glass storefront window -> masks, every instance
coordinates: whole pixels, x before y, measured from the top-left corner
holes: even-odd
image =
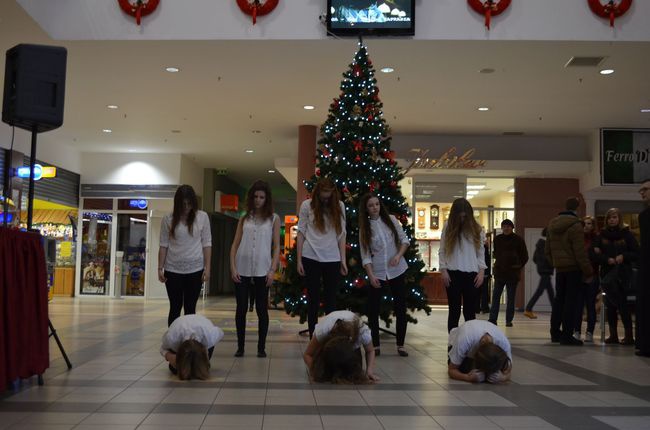
[[[117,251],[123,252],[120,283],[116,282],[116,288],[120,288],[122,295],[131,296],[144,296],[145,284],[146,238],[147,230],[147,214],[117,214]]]
[[[82,243],[81,266],[81,284],[80,293],[91,295],[104,295],[108,294],[110,282],[111,240],[111,234],[113,218],[112,214],[93,212],[84,212],[82,224]]]

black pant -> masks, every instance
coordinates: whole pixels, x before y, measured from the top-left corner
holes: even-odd
[[[476,306],[475,313],[483,312],[484,313],[488,313],[490,309],[491,276],[485,275],[483,283],[479,289],[476,299]]]
[[[326,314],[336,310],[336,296],[341,277],[340,272],[341,262],[320,262],[308,258],[302,257],[302,261],[305,274],[305,278],[308,300],[308,325],[310,337],[313,333],[315,326],[317,322],[320,304],[321,277],[323,282],[324,302],[324,310]]]
[[[236,306],[236,325],[238,345],[238,349],[243,350],[245,345],[246,316],[249,302],[249,298],[254,296],[256,301],[255,306],[259,322],[258,331],[258,351],[264,351],[266,337],[268,332],[269,318],[267,305],[268,289],[265,276],[257,277],[248,277],[240,276],[241,283],[235,284]]]
[[[575,323],[577,300],[580,294],[580,290],[583,286],[582,279],[582,271],[572,271],[568,272],[556,272],[556,296],[552,308],[550,333],[552,338],[561,338],[568,339],[572,337]]]
[[[369,291],[368,302],[368,323],[371,330],[373,346],[380,347],[379,332],[379,315],[381,299],[385,292],[385,288],[390,287],[393,300],[393,308],[396,320],[396,340],[397,346],[403,346],[404,344],[407,325],[406,310],[406,298],[405,275],[403,274],[396,278],[385,281],[381,281],[381,288],[374,288],[372,285],[368,286]]]
[[[535,292],[531,298],[526,306],[525,311],[532,311],[536,303],[543,293],[546,291],[548,295],[549,301],[552,307],[554,300],[554,293],[551,278],[551,274],[540,274],[540,280],[537,288]]]
[[[448,272],[451,280],[449,285],[446,289],[449,310],[448,319],[448,331],[458,326],[461,312],[461,302],[464,319],[467,321],[475,319],[475,297],[477,293],[477,289],[474,285],[474,280],[477,275],[477,272],[465,272],[450,270]]]
[[[596,276],[591,284],[584,284],[582,297],[579,298],[576,319],[576,323],[574,331],[581,332],[583,312],[583,308],[586,307],[587,315],[587,327],[586,332],[593,334],[595,328],[596,314],[595,303],[599,288],[598,276]]]
[[[184,315],[196,314],[196,304],[201,291],[203,270],[197,272],[185,274],[181,274],[165,271],[164,273],[167,280],[165,284],[170,304],[170,309],[168,319],[168,327],[174,320],[179,317],[182,309],[184,310]]]
[[[515,297],[518,280],[504,280],[495,278],[495,284],[493,290],[492,300],[489,319],[492,323],[496,324],[500,308],[500,302],[501,296],[505,287],[507,290],[506,315],[506,324],[513,321],[515,309]]]
[[[628,306],[626,293],[622,285],[609,285],[603,285],[603,289],[605,293],[606,313],[608,322],[612,327],[616,327],[618,319],[618,314],[619,312],[625,329],[630,330],[632,327],[631,315]]]

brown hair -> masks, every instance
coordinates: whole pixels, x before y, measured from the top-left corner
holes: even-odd
[[[511,365],[511,361],[506,352],[502,348],[491,342],[487,342],[480,345],[477,350],[474,359],[474,367],[483,372],[488,376],[499,371],[505,371],[509,369]]]
[[[359,222],[359,240],[362,247],[365,251],[370,251],[371,235],[371,229],[367,207],[368,201],[372,198],[377,198],[379,202],[380,208],[379,217],[388,227],[393,235],[394,241],[397,248],[400,249],[400,243],[397,230],[387,210],[377,195],[373,193],[367,193],[361,197],[360,201],[358,218]]]
[[[577,197],[571,197],[566,200],[565,205],[565,209],[569,211],[577,211],[580,205],[580,199]]]
[[[463,198],[457,198],[452,204],[449,217],[446,228],[445,237],[445,242],[440,246],[444,246],[444,250],[447,255],[451,254],[456,246],[460,241],[462,236],[470,238],[474,244],[476,250],[483,245],[481,242],[481,227],[476,221],[473,214],[473,209],[469,201]],[[466,215],[465,220],[463,223],[459,215],[464,212]]]
[[[194,339],[190,339],[181,343],[176,354],[176,362],[179,380],[189,380],[193,379],[206,380],[209,378],[209,373],[210,365],[207,350],[200,342]]]
[[[267,182],[259,180],[252,184],[247,194],[247,212],[246,216],[252,216],[255,212],[255,206],[254,202],[255,196],[255,192],[260,191],[265,192],[265,203],[260,210],[260,214],[263,219],[267,219],[273,217],[273,205],[271,188]]]
[[[369,379],[363,370],[362,363],[361,354],[359,350],[355,348],[354,343],[348,336],[328,336],[323,345],[314,358],[313,371],[313,377],[316,382],[330,382],[336,384],[364,384],[369,383]]]
[[[325,222],[325,216],[328,216],[338,236],[342,231],[342,224],[341,219],[343,216],[339,203],[339,195],[338,190],[333,181],[328,178],[320,178],[316,184],[312,192],[310,205],[314,215],[314,225],[319,231],[324,232],[326,227]],[[332,195],[329,201],[328,207],[325,207],[320,200],[320,193],[331,191]]]
[[[592,234],[597,234],[599,229],[598,226],[596,219],[594,217],[587,215],[582,218],[583,226],[587,220],[591,221],[593,227]]]
[[[176,191],[174,197],[174,203],[171,228],[170,229],[170,236],[175,239],[175,230],[182,216],[184,207],[184,202],[187,201],[190,206],[190,210],[188,213],[185,221],[189,232],[192,235],[193,225],[198,207],[198,200],[194,189],[189,185],[180,185]]]

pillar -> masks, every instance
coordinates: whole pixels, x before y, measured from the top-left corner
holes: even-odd
[[[310,196],[303,184],[303,181],[310,179],[314,173],[316,163],[315,159],[316,153],[317,126],[311,125],[299,125],[298,155],[297,189],[296,208],[296,214],[298,214],[301,203]]]

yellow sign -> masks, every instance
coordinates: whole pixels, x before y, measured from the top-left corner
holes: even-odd
[[[42,178],[52,178],[56,177],[56,167],[50,166],[44,166],[42,169]]]
[[[461,155],[456,155],[457,150],[456,147],[451,147],[437,159],[427,158],[429,150],[413,150],[415,153],[415,159],[411,161],[406,171],[408,171],[413,168],[429,169],[433,168],[450,169],[474,169],[484,167],[486,163],[486,160],[474,160],[470,158],[475,154],[476,150],[475,148],[469,149]]]
[[[66,258],[71,256],[72,252],[72,242],[66,241],[62,242],[61,241],[60,251],[60,255],[62,258]]]

